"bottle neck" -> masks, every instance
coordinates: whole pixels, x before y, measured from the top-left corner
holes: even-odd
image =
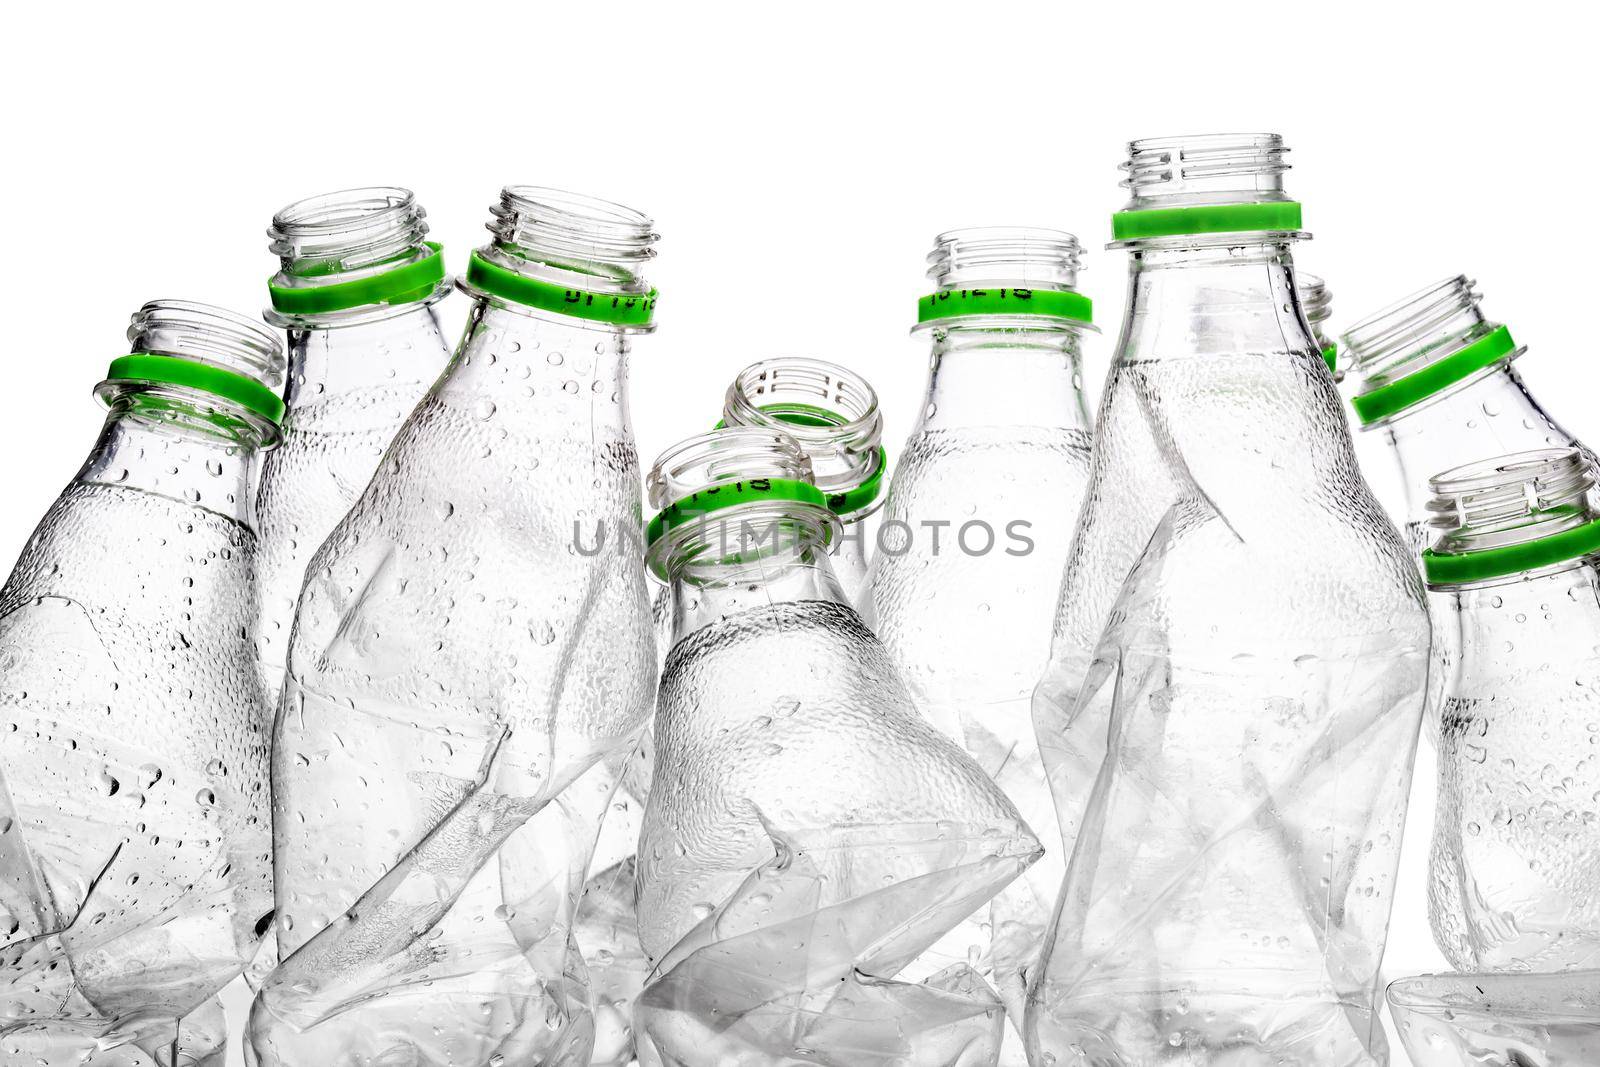
[[[1578,442],[1537,404],[1511,362],[1506,361],[1372,427],[1386,436],[1400,469],[1409,522],[1427,521],[1426,505],[1431,497],[1430,478],[1461,464],[1463,460],[1508,455],[1542,448],[1575,446]]]
[[[1116,359],[1120,362],[1174,359],[1193,359],[1279,352],[1320,354],[1296,293],[1290,241],[1276,234],[1272,240],[1240,243],[1221,247],[1142,247],[1131,250],[1128,304]]]
[[[114,402],[97,442],[75,480],[77,484],[110,486],[158,495],[207,510],[246,525],[252,525],[254,464],[258,449],[252,440],[219,432],[216,426],[196,416],[185,416],[164,408],[155,412],[146,407],[149,398],[125,395]]]
[[[1081,328],[1059,325],[1023,329],[986,327],[951,323],[934,330],[927,394],[919,426],[920,431],[989,426],[1033,426],[1088,431],[1092,426],[1082,387]]]
[[[834,573],[822,542],[823,528],[801,517],[724,519],[698,524],[694,537],[683,541],[668,568],[672,602],[673,644],[714,623],[745,612],[784,603],[826,601],[848,606],[849,601]]]
[[[434,380],[442,369],[448,348],[434,305],[418,303],[398,315],[341,326],[298,326],[289,328],[289,372],[286,402],[290,410],[311,406],[339,397],[392,385]]]
[[[627,390],[627,359],[631,345],[626,330],[600,327],[562,316],[524,310],[482,297],[474,303],[463,338],[435,392],[443,399],[471,406],[484,418],[509,419],[504,425],[528,427],[542,437],[570,437],[580,441],[632,442]]]

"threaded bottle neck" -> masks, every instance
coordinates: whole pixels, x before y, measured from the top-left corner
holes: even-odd
[[[1362,375],[1364,389],[1372,389],[1416,372],[1451,355],[1493,333],[1501,325],[1488,320],[1480,308],[1481,294],[1472,280],[1461,274],[1423,289],[1348,328],[1341,339],[1356,371]]]
[[[1283,189],[1283,175],[1291,166],[1284,160],[1288,150],[1279,134],[1212,134],[1142,139],[1129,143],[1127,161],[1120,166],[1127,176],[1120,182],[1132,195],[1123,211],[1199,205],[1264,203],[1289,200]]]
[[[1470,463],[1430,478],[1432,497],[1427,506],[1429,528],[1439,533],[1433,551],[1440,554],[1456,554],[1502,548],[1548,537],[1593,522],[1598,516],[1589,497],[1596,477],[1582,454],[1574,448],[1536,450]]]
[[[504,187],[499,203],[491,207],[491,219],[487,225],[494,241],[478,253],[499,265],[528,276],[599,292],[636,294],[649,291],[644,272],[655,255],[654,245],[659,238],[649,217],[628,207],[605,200],[545,187],[521,185]]]
[[[815,484],[811,461],[798,441],[782,430],[735,425],[679,442],[659,457],[646,478],[647,499],[659,513],[650,525],[648,553],[652,569],[665,578],[689,577],[702,583],[749,567],[781,563],[814,563],[817,553],[838,531],[838,523]]]
[[[929,277],[940,292],[987,287],[1058,289],[1077,289],[1077,274],[1082,268],[1081,247],[1075,235],[1063,231],[1034,227],[976,227],[951,230],[939,235],[927,257]]]
[[[817,487],[830,495],[855,489],[878,473],[881,462],[882,416],[875,391],[864,378],[843,366],[805,357],[782,357],[756,362],[741,371],[727,391],[722,418],[728,426],[749,426],[784,432],[797,441],[810,460]]]
[[[275,392],[281,392],[285,381],[286,362],[282,346],[272,332],[258,322],[218,307],[190,301],[160,300],[148,302],[132,315],[126,334],[131,353],[176,357],[213,366],[253,379]]]
[[[292,203],[275,214],[268,232],[270,250],[281,259],[282,284],[293,280],[338,275],[345,281],[426,253],[426,213],[409,189],[379,186],[358,188],[323,194]]]

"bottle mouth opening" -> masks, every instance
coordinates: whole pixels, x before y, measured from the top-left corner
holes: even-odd
[[[1078,272],[1083,269],[1081,244],[1070,232],[1040,227],[999,226],[959,228],[940,233],[926,259],[928,266],[926,274],[940,292],[984,286],[1061,289],[1076,289]]]
[[[1284,158],[1288,151],[1281,136],[1273,133],[1219,133],[1139,139],[1129,143],[1127,160],[1119,166],[1126,174],[1119,184],[1131,191],[1132,199],[1124,210],[1210,204],[1244,204],[1286,200],[1281,176],[1291,167]]]
[[[1575,447],[1535,450],[1466,464],[1434,476],[1429,483],[1433,496],[1426,506],[1429,527],[1442,532],[1433,550],[1437,555],[1474,552],[1532,541],[1588,523],[1595,518],[1588,499],[1596,478],[1585,457]]]
[[[1432,355],[1441,356],[1493,328],[1478,308],[1481,297],[1475,282],[1462,274],[1428,285],[1348,327],[1341,339],[1356,367],[1367,373],[1390,375],[1398,366],[1414,364],[1420,358]]]
[[[865,378],[837,364],[805,357],[781,357],[753,363],[740,372],[726,393],[723,415],[727,426],[747,426],[780,431],[795,439],[811,460],[817,486],[829,492],[859,484],[875,472],[882,435],[882,418],[877,395]]]
[[[299,278],[356,272],[388,264],[401,257],[425,251],[424,239],[428,231],[425,212],[411,191],[400,187],[372,186],[321,194],[292,203],[275,214],[268,232],[270,250],[280,258],[284,275]]]
[[[796,439],[780,430],[741,426],[723,428],[679,442],[658,457],[646,480],[649,500],[659,511],[646,526],[647,561],[653,573],[665,580],[685,563],[699,562],[725,566],[783,555],[827,544],[838,530],[838,522],[813,478],[811,462]]]
[[[176,300],[149,301],[132,315],[126,334],[132,353],[175,357],[215,367],[251,379],[275,393],[282,391],[286,377],[286,357],[278,338],[261,323],[228,310],[196,302]]]
[[[811,462],[799,442],[786,431],[762,427],[733,426],[707,432],[679,442],[661,453],[646,478],[646,488],[650,504],[654,509],[665,509],[708,489],[735,481],[772,477],[815,484]]]
[[[487,227],[495,239],[491,249],[498,264],[514,268],[540,266],[593,283],[598,282],[621,291],[642,291],[642,269],[655,256],[654,245],[659,238],[649,216],[614,202],[557,189],[528,185],[505,186]]]

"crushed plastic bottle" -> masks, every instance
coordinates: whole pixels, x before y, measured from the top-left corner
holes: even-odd
[[[1549,415],[1528,390],[1513,362],[1527,350],[1514,341],[1508,327],[1485,318],[1475,282],[1459,275],[1415,293],[1351,327],[1342,337],[1344,352],[1360,382],[1350,401],[1364,432],[1380,433],[1389,445],[1403,486],[1405,514],[1395,519],[1403,522],[1413,549],[1419,553],[1432,542],[1426,506],[1431,496],[1428,480],[1436,473],[1469,462],[1548,447],[1579,447],[1592,462],[1594,455]]]
[[[289,372],[282,442],[263,462],[256,510],[261,547],[258,571],[262,608],[256,631],[257,652],[268,693],[276,708],[295,610],[309,559],[366,487],[396,431],[443,368],[450,354],[435,307],[450,290],[439,245],[426,241],[425,212],[408,189],[380,187],[347,190],[295,202],[275,214],[268,237],[282,267],[268,285],[273,303],[266,319],[287,331]]]
[[[1600,970],[1554,974],[1421,975],[1392,982],[1387,995],[1390,1011],[1413,1067],[1591,1067],[1600,1062]]]
[[[1126,168],[1133,201],[1112,220],[1115,237],[1130,252],[1131,300],[1097,421],[1089,488],[1062,587],[1051,664],[1034,697],[1035,720],[1065,839],[1074,849],[1054,920],[1029,994],[1025,1030],[1031,1062],[1057,1064],[1270,1063],[1337,1067],[1387,1061],[1375,999],[1426,678],[1430,632],[1417,568],[1360,477],[1335,386],[1301,312],[1289,247],[1300,236],[1300,206],[1283,194],[1284,147],[1276,135],[1220,135],[1134,142]]]
[[[876,638],[846,601],[824,548],[839,527],[797,441],[769,429],[730,428],[684,442],[660,457],[649,478],[651,501],[664,509],[649,526],[650,566],[672,584],[675,639],[658,700],[654,777],[638,852],[639,940],[654,969],[635,1011],[641,1065],[729,1063],[976,1067],[996,1062],[1005,1012],[995,992],[965,963],[919,975],[919,956],[1036,859],[1039,846],[1010,803],[976,763],[930,725],[913,704]]]
[[[1082,391],[1081,340],[1091,327],[1091,302],[1076,291],[1081,249],[1072,234],[1040,228],[994,227],[950,231],[937,237],[927,271],[937,290],[920,301],[917,331],[930,335],[932,354],[926,399],[889,488],[880,543],[872,568],[874,626],[917,706],[964,747],[1001,787],[1045,844],[1045,855],[964,929],[952,952],[977,951],[980,971],[993,978],[1014,1022],[1006,1037],[1019,1045],[1026,971],[1035,961],[1065,868],[1056,819],[1030,716],[1031,693],[1049,658],[1049,639],[1058,589],[1088,476],[1092,427]]]
[[[813,465],[814,477],[841,524],[841,535],[829,545],[831,564],[850,604],[865,596],[867,521],[877,511],[888,457],[881,444],[882,420],[875,391],[865,379],[840,365],[804,357],[780,357],[753,363],[738,374],[725,396],[722,425],[766,427],[785,431],[799,442]],[[625,1023],[646,977],[634,919],[634,854],[649,787],[654,738],[648,726],[625,766],[616,770],[619,779],[594,860],[596,872],[585,889],[575,929],[592,977],[597,1028],[594,1067],[626,1064],[632,1055],[631,1033]],[[672,642],[671,590],[663,581],[652,581],[652,610],[659,660],[663,663]]]
[[[548,189],[512,185],[493,210],[492,242],[474,254],[461,286],[475,299],[464,337],[450,365],[403,426],[370,486],[314,558],[300,602],[273,751],[279,966],[255,1000],[249,1034],[255,1061],[263,1065],[584,1063],[594,1028],[581,958],[569,930],[610,786],[605,759],[630,748],[649,711],[656,663],[638,537],[639,479],[626,402],[626,365],[633,335],[650,329],[655,297],[643,278],[656,238],[648,218],[618,205]]]
[[[40,522],[0,595],[0,885],[0,1057],[8,1064],[222,1064],[225,1034],[215,993],[242,971],[269,920],[272,907],[267,762],[270,718],[247,635],[257,605],[250,489],[257,451],[276,441],[284,367],[283,349],[262,325],[205,305],[159,300],[136,312],[128,332],[132,354],[114,360],[97,392],[111,411],[84,467]]]
[[[1453,634],[1443,672],[1438,791],[1429,885],[1430,916],[1436,941],[1453,967],[1463,971],[1549,971],[1600,967],[1600,571],[1600,514],[1590,501],[1596,473],[1576,448],[1528,452],[1469,464],[1433,477],[1430,510],[1436,543],[1422,558],[1439,626]]]

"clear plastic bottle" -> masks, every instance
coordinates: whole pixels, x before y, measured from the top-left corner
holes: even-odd
[[[1013,879],[1038,855],[1038,844],[994,782],[916,709],[877,639],[846,601],[824,548],[839,528],[799,443],[779,431],[738,426],[685,441],[660,457],[649,478],[651,501],[664,509],[648,526],[649,563],[672,587],[675,645],[668,658],[657,710],[655,772],[638,851],[639,937],[654,969],[636,1010],[641,1064],[726,1063],[905,1063],[928,1067],[993,1064],[1005,1013],[993,991],[964,963],[914,982],[905,976],[923,950]]]
[[[289,375],[281,445],[264,458],[257,502],[257,525],[261,542],[258,576],[263,607],[255,638],[267,690],[276,707],[295,609],[309,559],[365,488],[397,430],[450,357],[435,305],[450,291],[440,246],[426,240],[425,212],[408,189],[377,187],[347,190],[295,202],[275,214],[268,237],[282,267],[269,284],[272,301],[266,320],[288,331]]]
[[[1545,411],[1527,389],[1512,362],[1527,350],[1515,343],[1507,327],[1484,317],[1475,283],[1462,275],[1429,286],[1354,325],[1341,338],[1352,372],[1361,379],[1351,401],[1363,431],[1381,433],[1398,466],[1405,507],[1404,523],[1412,548],[1419,553],[1431,542],[1426,506],[1431,496],[1428,480],[1433,474],[1468,462],[1548,447],[1580,447],[1592,461],[1592,454]]]
[[[812,463],[816,481],[841,523],[841,534],[828,546],[834,572],[850,603],[858,604],[865,590],[867,521],[879,508],[887,457],[881,444],[882,420],[875,391],[862,377],[839,365],[805,357],[782,357],[756,362],[740,372],[726,392],[722,425],[763,427],[785,431],[799,442]],[[651,778],[654,738],[647,728],[636,748],[615,771],[618,781],[594,857],[594,872],[585,888],[575,928],[593,980],[596,1021],[595,1066],[623,1065],[631,1056],[632,1043],[627,1021],[648,971],[636,931],[635,851]],[[664,582],[652,581],[652,607],[659,657],[663,662],[672,642],[671,591]]]
[[[1600,967],[1600,616],[1600,513],[1589,502],[1595,476],[1585,456],[1573,448],[1528,452],[1469,464],[1433,477],[1430,511],[1436,542],[1422,561],[1436,604],[1436,626],[1451,633],[1446,646],[1457,652],[1444,661],[1437,802],[1429,887],[1430,916],[1436,942],[1454,967],[1463,971],[1549,971]]]
[[[279,967],[261,989],[251,1016],[251,1044],[261,1064],[470,1064],[587,1062],[593,1030],[582,963],[570,936],[572,914],[611,785],[603,758],[630,747],[649,712],[656,662],[638,537],[639,477],[626,400],[626,364],[634,335],[649,330],[655,299],[643,276],[656,240],[649,219],[620,205],[537,187],[511,186],[493,209],[492,242],[475,253],[461,285],[474,300],[463,340],[445,372],[399,431],[371,485],[313,559],[301,599],[275,735],[273,768]]]
[[[1059,585],[1088,476],[1092,427],[1083,394],[1080,343],[1091,327],[1091,302],[1076,291],[1081,249],[1072,234],[1041,228],[992,227],[955,230],[939,235],[927,261],[936,292],[920,300],[917,332],[927,334],[933,348],[925,403],[892,479],[872,574],[875,629],[916,702],[996,780],[1045,844],[1045,857],[996,898],[978,930],[980,968],[991,973],[1019,1026],[1026,970],[1034,962],[1065,868],[1050,792],[1040,760],[1029,708],[1033,689],[1049,658],[1049,639]]]
[[[1591,1067],[1600,1061],[1600,970],[1554,974],[1421,975],[1392,982],[1386,996],[1401,1039],[1414,1067]]]
[[[1375,999],[1425,684],[1430,635],[1417,567],[1360,477],[1335,386],[1300,308],[1290,248],[1300,236],[1300,206],[1283,194],[1284,147],[1276,135],[1220,135],[1134,142],[1126,169],[1133,200],[1112,221],[1118,245],[1130,251],[1130,304],[1097,419],[1090,483],[1061,590],[1051,663],[1034,697],[1035,724],[1072,860],[1030,995],[1025,1028],[1031,1062],[1040,1064],[1273,1063],[1334,1067],[1387,1061]]]
[[[241,972],[269,920],[272,906],[267,768],[269,716],[247,636],[256,604],[251,497],[257,451],[276,441],[284,371],[283,350],[264,327],[219,309],[172,300],[141,307],[128,331],[132,354],[115,359],[96,393],[110,408],[104,427],[83,468],[40,522],[0,595],[0,702],[9,734],[0,756],[0,1051],[8,1064],[222,1064],[224,1035],[214,993]]]

